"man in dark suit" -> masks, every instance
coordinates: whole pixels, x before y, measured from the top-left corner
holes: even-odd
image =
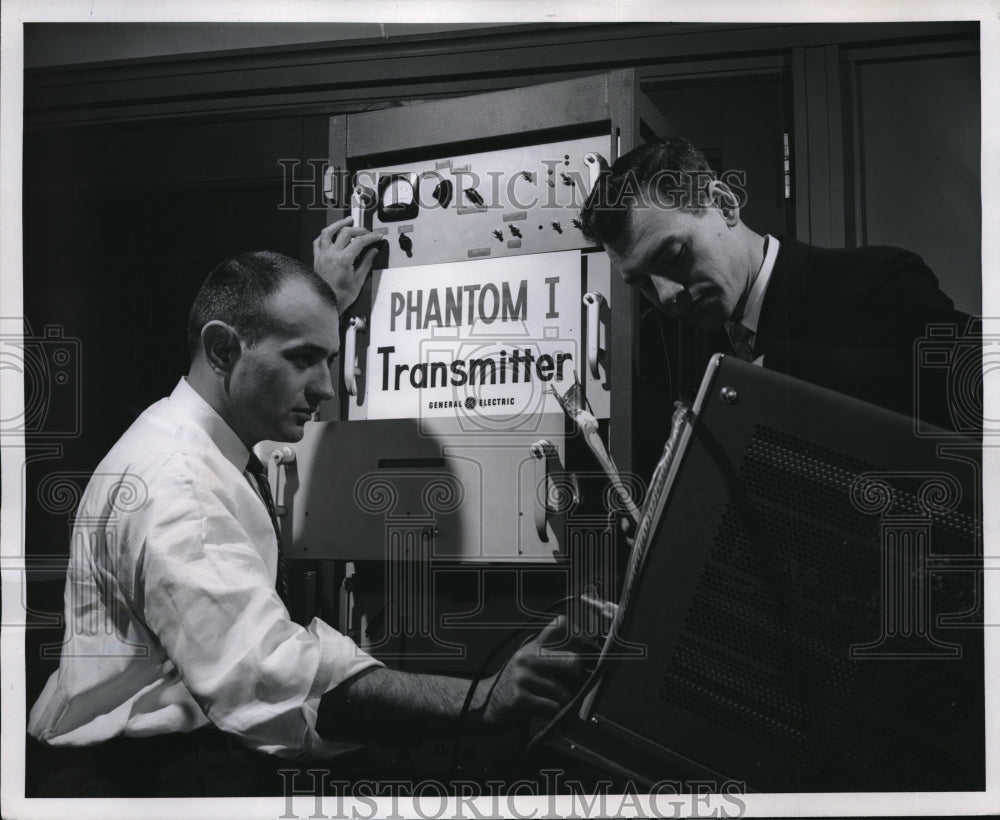
[[[716,178],[702,154],[683,138],[669,138],[637,148],[618,159],[596,184],[582,212],[583,231],[590,240],[601,243],[627,283],[640,289],[654,304],[669,315],[712,332],[713,347],[767,367],[945,427],[955,428],[947,392],[914,380],[915,344],[934,325],[948,325],[962,335],[970,321],[939,288],[936,277],[917,255],[889,246],[831,250],[811,247],[788,237],[763,236],[740,221],[741,191]],[[967,372],[982,379],[974,362]],[[981,391],[981,379],[970,388]]]

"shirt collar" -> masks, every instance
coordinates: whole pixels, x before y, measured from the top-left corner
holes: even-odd
[[[235,432],[188,382],[186,377],[182,377],[169,397],[170,402],[204,431],[224,456],[241,472],[246,469],[250,453]]]
[[[749,292],[740,323],[751,332],[756,334],[766,289],[774,269],[780,245],[779,241],[769,234],[764,236],[765,242],[764,256],[761,267]]]

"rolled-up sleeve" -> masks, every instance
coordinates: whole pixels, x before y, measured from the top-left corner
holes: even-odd
[[[274,588],[273,541],[261,544],[257,530],[271,526],[263,508],[247,518],[245,493],[242,508],[231,487],[208,476],[195,481],[187,471],[179,470],[166,492],[152,494],[141,531],[124,532],[124,550],[138,557],[135,566],[135,598],[147,623],[199,706],[212,723],[254,749],[283,756],[331,754],[343,748],[319,737],[314,728],[319,698],[338,683],[379,662],[361,650],[354,642],[317,618],[305,628],[293,622]]]

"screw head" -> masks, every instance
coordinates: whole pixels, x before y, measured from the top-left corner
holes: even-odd
[[[724,404],[735,404],[738,400],[738,393],[733,387],[725,386],[720,389],[720,398]]]

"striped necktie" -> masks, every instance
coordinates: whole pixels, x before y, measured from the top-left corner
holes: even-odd
[[[727,330],[735,354],[741,359],[748,362],[753,362],[754,356],[751,340],[755,334],[746,327],[740,323],[737,322],[730,325]]]
[[[289,603],[288,580],[285,558],[282,548],[281,532],[265,468],[257,457],[251,452],[247,465],[247,470],[254,478],[260,495],[268,511],[276,537],[278,550],[276,589],[280,597],[287,607]]]

